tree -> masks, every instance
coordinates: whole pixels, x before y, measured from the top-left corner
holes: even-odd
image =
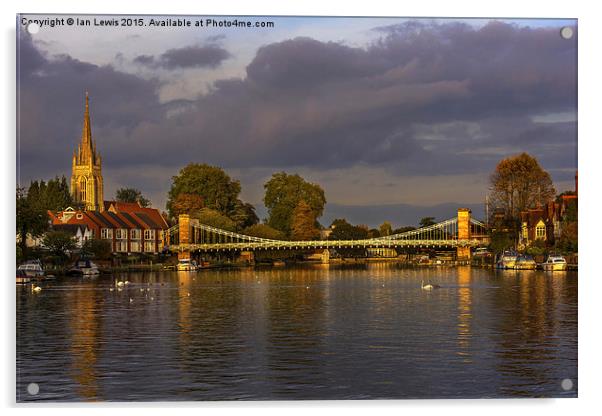
[[[358,240],[367,238],[368,234],[368,229],[358,226],[353,226],[344,219],[335,219],[331,225],[332,231],[329,237],[329,240]],[[337,252],[344,257],[360,257],[365,256],[365,249],[357,247],[359,248],[343,248],[337,249]]]
[[[140,190],[133,188],[121,188],[116,191],[115,199],[119,202],[134,203],[138,202],[142,207],[150,207],[152,202],[143,196]]]
[[[27,246],[26,241],[28,235],[35,238],[40,236],[45,232],[49,225],[47,210],[41,207],[34,198],[30,198],[25,192],[23,188],[16,188],[16,229],[19,239],[19,243],[21,251],[21,255],[25,258],[27,257]]]
[[[185,214],[191,215],[192,213],[200,210],[205,207],[204,202],[202,197],[196,194],[180,193],[175,199],[172,204],[172,214],[175,219],[180,215]]]
[[[385,237],[393,234],[393,231],[391,223],[387,221],[384,221],[383,224],[381,224],[379,228],[379,232],[380,236]]]
[[[490,200],[493,206],[503,209],[506,216],[515,222],[519,220],[520,212],[543,205],[554,198],[555,192],[552,180],[547,171],[543,170],[535,158],[525,152],[516,156],[505,158],[499,162],[490,178],[491,189]]]
[[[172,178],[172,185],[168,195],[167,208],[170,216],[175,217],[173,204],[180,193],[194,194],[199,196],[203,199],[205,207],[215,210],[225,215],[227,215],[234,210],[241,188],[239,181],[231,179],[222,168],[205,164],[201,164],[191,163],[182,169],[178,175]]]
[[[286,237],[284,233],[269,226],[265,224],[256,224],[251,226],[244,229],[243,234],[256,237],[268,239],[279,240],[285,240]]]
[[[312,211],[315,219],[319,218],[322,214],[326,201],[325,195],[323,190],[319,185],[307,182],[299,174],[290,175],[284,172],[280,172],[272,175],[271,179],[264,184],[265,193],[264,200],[264,204],[268,210],[268,217],[267,224],[274,228],[283,231],[286,235],[290,235],[292,226],[293,212],[302,199],[308,204]]]
[[[314,212],[310,206],[304,200],[300,200],[293,212],[291,224],[291,238],[294,240],[311,240],[319,236],[319,231],[316,227],[316,221]]]
[[[237,230],[241,230],[247,228],[251,226],[259,223],[259,219],[255,211],[255,207],[249,203],[245,203],[239,199],[235,203],[234,209],[229,213],[229,217],[236,223]]]
[[[424,217],[420,220],[419,224],[419,228],[427,227],[436,224],[435,219],[435,217]]]
[[[27,192],[28,197],[32,204],[37,205],[40,209],[54,211],[61,211],[75,204],[71,196],[68,184],[64,175],[60,179],[58,176],[46,182],[42,180],[38,181],[32,181]]]
[[[201,224],[207,225],[224,230],[229,231],[236,231],[236,223],[229,218],[218,211],[208,208],[202,208],[202,209],[191,214],[191,218],[197,218]]]
[[[84,242],[82,246],[82,254],[89,256],[96,259],[107,259],[111,257],[111,243],[109,240],[97,239],[89,239]]]
[[[61,259],[67,258],[69,252],[76,248],[76,243],[75,239],[71,234],[61,231],[48,231],[44,237],[42,242],[45,247],[49,250],[51,254]]]
[[[393,234],[397,234],[404,233],[410,231],[412,231],[416,229],[416,227],[412,226],[405,226],[393,230],[392,233]]]

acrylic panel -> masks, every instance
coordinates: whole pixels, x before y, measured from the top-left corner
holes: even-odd
[[[411,399],[469,398],[577,397],[578,184],[577,167],[577,19],[571,19],[94,15],[21,15],[17,16],[16,402]]]

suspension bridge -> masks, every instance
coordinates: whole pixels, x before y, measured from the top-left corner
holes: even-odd
[[[456,217],[425,227],[406,232],[381,237],[353,240],[320,240],[298,241],[270,239],[247,235],[229,231],[202,224],[186,215],[180,215],[177,224],[166,231],[164,235],[164,247],[173,252],[177,252],[179,258],[190,258],[191,252],[235,252],[269,250],[302,250],[311,251],[350,248],[420,248],[457,249],[457,258],[470,258],[471,248],[487,245],[488,241],[487,228],[484,223],[472,218],[470,209],[460,208]]]

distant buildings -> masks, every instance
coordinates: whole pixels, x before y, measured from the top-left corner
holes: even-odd
[[[578,199],[578,175],[576,172],[575,177],[575,190],[574,194],[566,194],[562,195],[555,201],[550,201],[544,206],[526,210],[520,213],[521,227],[519,237],[519,247],[525,247],[538,240],[544,241],[547,245],[551,245],[560,238],[562,233],[563,221],[571,204],[576,204]]]

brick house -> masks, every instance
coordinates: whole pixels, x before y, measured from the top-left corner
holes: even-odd
[[[54,227],[66,224],[86,226],[90,231],[92,238],[96,238],[111,241],[111,252],[127,254],[142,252],[152,254],[159,253],[163,248],[163,233],[169,227],[157,209],[141,207],[138,203],[124,203],[112,201],[104,201],[104,211],[86,211],[70,208],[58,213],[49,212],[50,219]]]

